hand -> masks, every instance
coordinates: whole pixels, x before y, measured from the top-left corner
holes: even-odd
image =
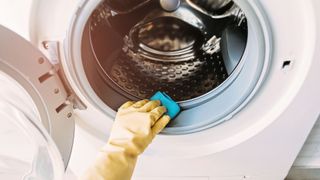
[[[136,156],[142,153],[151,142],[156,135],[167,125],[170,120],[169,116],[163,114],[166,112],[166,108],[164,106],[160,106],[160,101],[141,100],[137,102],[128,102],[121,106],[118,111],[111,133],[108,143],[110,148],[110,146],[123,148],[126,153]]]
[[[157,134],[167,125],[170,120],[170,116],[164,115],[166,108],[160,105],[160,101],[155,101],[143,100],[138,102],[127,102],[119,108],[108,142],[99,153],[97,158],[93,165],[92,165],[81,179],[86,180],[98,180],[102,179],[113,180],[130,180],[138,157],[146,148]]]

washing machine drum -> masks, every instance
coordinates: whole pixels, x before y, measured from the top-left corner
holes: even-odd
[[[193,0],[183,1],[120,1],[106,0],[95,9],[88,21],[84,30],[82,42],[82,59],[89,82],[95,91],[106,104],[115,110],[126,100],[148,99],[157,91],[165,92],[175,100],[179,102],[183,109],[198,108],[201,104],[211,101],[234,81],[244,67],[240,65],[248,43],[248,25],[246,15],[239,6],[232,1]]]
[[[101,65],[101,76],[106,76],[109,82],[119,87],[119,91],[140,99],[150,98],[157,91],[164,91],[177,101],[183,101],[195,98],[211,91],[225,81],[236,66],[228,61],[240,61],[246,43],[247,27],[245,20],[240,16],[235,16],[230,13],[223,18],[216,18],[209,16],[212,14],[203,14],[196,11],[188,4],[183,4],[174,12],[169,13],[162,9],[160,4],[153,2],[128,12],[112,15],[112,6],[107,6],[110,4],[116,4],[109,0],[94,12],[91,19],[90,26],[91,41],[93,50],[95,52],[97,63]],[[235,59],[223,58],[221,44],[227,44],[229,33],[236,38],[242,41],[237,50],[241,51]],[[200,0],[193,3],[201,8],[209,8],[215,4],[215,1],[203,3]],[[228,8],[235,8],[233,5]],[[226,65],[233,66],[227,68]],[[223,13],[227,13],[228,9]],[[129,7],[133,5],[128,4]]]

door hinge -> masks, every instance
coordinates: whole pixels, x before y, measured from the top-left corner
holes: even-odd
[[[86,109],[86,106],[85,105],[76,94],[71,87],[67,79],[64,71],[60,62],[60,54],[59,50],[60,50],[58,41],[43,41],[42,44],[47,53],[48,59],[53,66],[54,68],[54,70],[58,75],[62,82],[67,94],[67,98],[66,100],[72,104],[74,109],[78,109],[82,110]]]

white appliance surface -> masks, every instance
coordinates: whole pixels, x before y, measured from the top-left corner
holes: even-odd
[[[320,48],[320,38],[316,34],[320,29],[320,12],[315,10],[320,8],[320,2],[310,0],[306,1],[298,0],[289,1],[261,0],[261,4],[272,27],[274,51],[271,71],[260,91],[250,103],[239,113],[229,121],[209,130],[194,134],[177,136],[158,136],[154,142],[139,160],[135,173],[134,180],[158,180],[162,179],[173,180],[234,180],[238,179],[279,180],[284,178],[289,170],[319,115],[320,91],[319,83],[315,83],[320,75],[318,68],[320,64],[320,54],[315,51]],[[83,1],[74,0],[70,1],[56,0],[43,1],[39,0],[27,0],[22,2],[18,0],[2,0],[0,4],[0,24],[9,28],[32,42],[37,47],[47,54],[43,49],[42,42],[47,40],[56,41],[63,41],[66,35],[75,11]],[[88,110],[76,110],[76,127],[74,145],[69,167],[69,178],[81,175],[94,159],[97,152],[107,139],[112,123],[112,118],[107,116],[88,103],[76,86],[75,82],[70,82],[76,92],[88,107]],[[281,69],[284,60],[291,60],[291,66],[285,69]],[[313,141],[316,147],[312,148],[314,150],[318,149],[317,142]],[[317,159],[313,164],[318,165]],[[299,160],[295,163],[299,165]]]

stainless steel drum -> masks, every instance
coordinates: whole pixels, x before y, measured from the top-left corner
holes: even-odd
[[[246,46],[247,30],[246,18],[240,8],[230,0],[225,1],[215,0],[188,0],[179,2],[179,7],[175,10],[170,12],[163,9],[159,1],[144,1],[130,10],[120,11],[110,4],[110,0],[101,4],[92,15],[89,22],[89,28],[91,48],[95,55],[97,68],[104,81],[121,93],[132,99],[143,99],[151,97],[157,91],[164,91],[177,101],[186,101],[203,95],[216,88],[226,80],[239,62]],[[235,56],[225,55],[231,53],[229,41],[239,42],[237,46],[233,46],[239,53]],[[236,61],[233,65],[229,67],[230,61]]]

